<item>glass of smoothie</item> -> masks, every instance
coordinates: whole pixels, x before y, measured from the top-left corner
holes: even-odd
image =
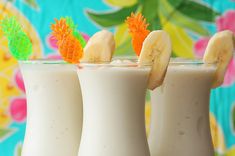
[[[234,41],[235,37],[232,31],[226,30],[215,33],[211,38],[208,43],[202,60],[172,59],[168,68],[165,78],[162,85],[156,89],[151,93],[152,107],[151,123],[150,130],[149,141],[150,151],[152,156],[214,156],[214,152],[210,130],[209,117],[209,112],[210,92],[212,88],[216,88],[223,84],[224,77],[229,63],[233,56],[234,48]]]
[[[216,64],[206,64],[199,60],[176,59],[172,59],[169,65],[163,84],[155,90],[151,92],[151,122],[149,138],[148,138],[150,150],[152,156],[214,156],[214,152],[210,130],[209,117],[209,103],[211,87],[214,77],[216,69]]]
[[[76,156],[79,147],[82,124],[82,99],[79,82],[77,78],[76,69],[75,65],[65,63],[64,61],[46,60],[30,60],[28,61],[19,61],[20,67],[23,77],[26,89],[27,105],[27,120],[25,137],[22,152],[22,156]]]
[[[136,60],[117,59],[112,62],[90,63],[80,63],[78,66],[78,73],[83,99],[83,109],[84,113],[83,128],[80,147],[78,156],[148,156],[150,155],[146,137],[145,126],[144,108],[145,104],[145,96],[150,70],[151,69],[149,65],[145,65],[139,66]]]

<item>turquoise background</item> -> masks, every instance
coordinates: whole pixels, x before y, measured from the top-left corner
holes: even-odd
[[[211,99],[210,110],[215,116],[217,121],[221,127],[224,133],[225,141],[226,145],[228,148],[232,147],[235,143],[235,133],[231,127],[232,122],[231,119],[232,109],[235,105],[235,84],[231,85],[233,86],[229,86],[229,89],[225,87],[225,88],[220,87],[220,88],[212,90]],[[226,10],[235,9],[235,4],[233,1],[225,0],[205,0],[205,2],[206,2],[216,10],[217,10],[222,13],[226,11]],[[211,27],[213,28],[210,29],[212,33],[216,32],[215,28]],[[235,18],[234,21],[230,21],[235,23]]]
[[[91,36],[101,28],[93,23],[87,16],[85,13],[85,10],[89,9],[97,11],[106,11],[115,9],[106,4],[100,0],[93,0],[89,1],[85,0],[50,0],[38,1],[39,9],[38,11],[32,8],[21,0],[16,0],[14,3],[15,7],[19,9],[29,20],[32,24],[39,32],[40,37],[42,42],[44,46],[44,55],[48,55],[54,51],[46,44],[46,39],[50,32],[49,26],[54,18],[59,18],[62,16],[72,16],[76,23],[78,23],[78,29],[83,32]],[[235,136],[233,131],[231,127],[231,111],[235,104],[235,84],[234,84],[228,88],[219,88],[212,91],[211,100],[210,110],[215,116],[217,121],[220,125],[224,133],[225,137],[225,142],[228,149],[234,145],[235,145]],[[14,123],[9,126],[13,128],[17,131],[13,135],[3,142],[0,143],[0,156],[13,156],[17,144],[22,143],[24,135],[25,127],[25,123]],[[216,10],[220,11],[221,13],[229,9],[235,9],[235,3],[229,0],[204,0]],[[210,30],[212,35],[216,30],[215,25],[205,24]]]

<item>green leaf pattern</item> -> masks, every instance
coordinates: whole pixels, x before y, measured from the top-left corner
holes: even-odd
[[[22,144],[20,143],[16,146],[15,151],[15,156],[21,156],[22,150]]]
[[[168,30],[175,30],[171,36],[176,35],[172,39],[173,45],[181,43],[181,44],[173,47],[174,56],[178,56],[182,57],[193,58],[193,42],[187,31],[193,33],[198,36],[210,36],[209,31],[203,26],[201,22],[214,22],[215,18],[220,14],[209,7],[201,1],[189,0],[139,0],[128,2],[116,0],[106,0],[107,4],[121,8],[113,12],[107,13],[96,13],[91,11],[87,11],[88,16],[98,25],[105,28],[110,27],[116,27],[115,37],[117,44],[116,55],[134,55],[133,50],[131,45],[131,41],[130,37],[126,36],[127,30],[124,34],[119,31],[121,27],[123,27],[126,17],[130,15],[131,12],[141,12],[146,18],[149,25],[148,29],[151,30],[163,29],[167,31]],[[124,35],[126,37],[121,37]]]
[[[210,22],[214,22],[214,21],[216,17],[217,16],[221,14],[217,12],[207,6],[206,4],[197,2],[190,0],[184,1],[186,0],[179,0],[177,1],[182,1],[176,5],[175,2],[175,0],[169,0],[169,2],[173,7],[178,8],[177,10],[183,14],[193,19],[201,21]]]
[[[7,138],[15,132],[15,130],[14,129],[6,128],[0,128],[0,142],[1,142]]]
[[[121,24],[125,21],[126,17],[130,15],[132,13],[130,12],[135,12],[137,8],[137,5],[134,5],[130,7],[125,7],[116,11],[112,12],[104,13],[96,13],[88,10],[87,13],[88,15],[94,22],[103,27],[108,27],[115,26]]]
[[[188,17],[177,10],[176,10],[165,0],[160,0],[161,7],[160,8],[159,13],[162,13],[164,17],[166,17],[167,20],[165,21],[173,23],[176,25],[180,26],[184,28],[192,31],[201,35],[205,36],[209,35],[208,29],[207,31],[199,22],[193,19]],[[164,22],[163,24],[165,24]]]
[[[39,8],[38,4],[36,0],[24,0],[25,3],[31,7],[37,10],[39,9]]]

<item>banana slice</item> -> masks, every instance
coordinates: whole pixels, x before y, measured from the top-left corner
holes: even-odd
[[[212,88],[215,88],[219,86],[223,83],[225,73],[228,65],[231,59],[232,59],[234,47],[234,39],[233,41],[234,36],[233,32],[229,31],[230,30],[227,30],[216,33],[209,41],[203,58],[203,62],[206,63],[216,63],[216,71],[214,80],[212,84]]]
[[[104,62],[111,61],[115,48],[115,42],[114,37],[112,33],[106,30],[102,30],[94,34],[89,40],[86,45],[84,49],[84,55],[81,61],[88,62]]]
[[[152,63],[152,67],[149,78],[148,83],[148,88],[152,90],[161,85],[164,79],[166,72],[170,59],[172,48],[171,41],[169,36],[168,33],[162,30],[155,30],[157,31],[152,31],[145,39],[143,43],[142,49],[140,54],[139,61],[140,65],[142,65]]]

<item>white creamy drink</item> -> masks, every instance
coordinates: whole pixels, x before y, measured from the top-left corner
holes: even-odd
[[[184,61],[181,63],[170,63],[165,79],[162,85],[153,91],[151,93],[152,112],[151,119],[150,133],[148,141],[149,141],[150,151],[152,156],[213,156],[214,154],[209,124],[209,102],[211,86],[215,73],[215,65],[207,65],[197,61],[191,62]]]
[[[83,63],[79,64],[78,75],[80,81],[83,99],[84,115],[83,128],[80,147],[78,156],[150,156],[145,130],[145,120],[144,116],[145,94],[150,70],[150,66],[145,66],[139,67],[137,63],[121,61],[116,61],[120,63],[94,64],[85,64]]]
[[[27,119],[25,139],[23,145],[22,156],[76,156],[78,151],[82,126],[82,100],[79,82],[77,78],[76,70],[76,66],[59,61],[49,61],[37,60],[35,61],[24,61],[20,62],[20,67],[23,77],[25,83],[27,100]]]

